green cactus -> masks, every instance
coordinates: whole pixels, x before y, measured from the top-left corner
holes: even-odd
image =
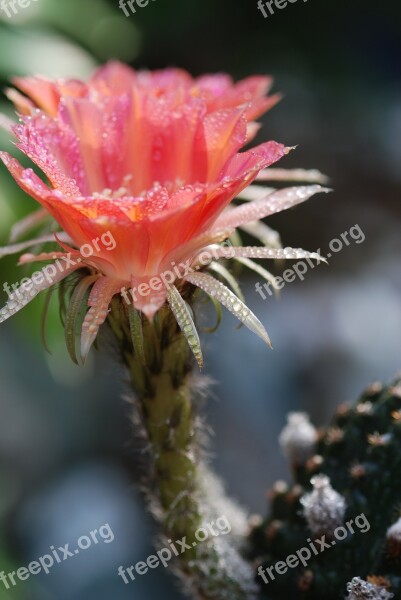
[[[367,389],[354,407],[340,406],[331,425],[318,436],[304,415],[292,415],[280,441],[292,464],[294,481],[292,487],[278,481],[271,492],[271,515],[264,521],[255,525],[250,535],[250,555],[257,567],[256,578],[261,587],[263,597],[271,598],[332,600],[344,598],[351,600],[401,598],[401,379],[387,387],[375,383]]]

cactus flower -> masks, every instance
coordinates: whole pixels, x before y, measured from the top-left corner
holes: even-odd
[[[261,323],[240,300],[219,281],[201,270],[201,254],[214,247],[214,264],[227,256],[227,249],[215,246],[230,238],[238,226],[252,228],[258,220],[303,201],[324,188],[317,185],[295,187],[274,192],[270,189],[254,200],[237,207],[228,207],[267,168],[288,153],[289,148],[272,141],[241,151],[258,130],[254,120],[277,101],[278,96],[266,96],[271,79],[263,77],[252,77],[236,84],[226,75],[211,75],[193,79],[185,71],[136,72],[120,63],[110,63],[96,72],[87,84],[79,81],[49,81],[42,78],[17,78],[14,83],[21,91],[9,90],[8,94],[20,112],[20,123],[10,126],[18,148],[47,176],[47,184],[30,168],[26,169],[8,153],[2,152],[0,157],[20,187],[38,202],[57,222],[63,234],[56,237],[64,252],[22,256],[21,262],[71,257],[71,268],[55,278],[54,283],[75,269],[87,266],[93,277],[88,312],[82,328],[82,354],[86,356],[107,314],[112,297],[130,288],[134,307],[150,318],[168,301],[199,362],[202,358],[192,320],[175,285],[192,284],[214,297],[269,344],[269,339]],[[230,256],[252,264],[251,258],[320,258],[317,254],[291,249],[273,248],[230,248]],[[34,282],[30,291],[16,290],[0,314],[0,322],[15,313],[49,284]],[[111,251],[98,243],[106,234],[112,236],[116,246]],[[88,244],[94,246],[90,258],[83,257],[79,249]]]

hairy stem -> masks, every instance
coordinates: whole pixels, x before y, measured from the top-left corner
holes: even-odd
[[[174,541],[185,539],[188,549],[179,556],[181,577],[192,596],[203,600],[243,600],[254,597],[251,571],[239,556],[236,549],[230,547],[228,538],[216,540],[212,535],[207,542],[200,542],[195,535],[206,519],[215,514],[208,504],[207,492],[204,480],[204,468],[200,468],[201,459],[195,424],[196,415],[191,390],[192,355],[186,340],[167,306],[159,310],[152,324],[146,318],[141,319],[142,332],[139,337],[136,321],[134,335],[132,319],[140,318],[136,312],[129,318],[127,307],[117,298],[113,303],[109,321],[118,343],[122,358],[128,370],[148,448],[151,465],[147,486],[150,499],[163,526],[164,535]]]

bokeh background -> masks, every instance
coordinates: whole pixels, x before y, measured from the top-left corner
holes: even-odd
[[[0,9],[0,78],[3,89],[14,74],[86,77],[96,65],[114,57],[140,68],[184,67],[194,73],[225,71],[238,78],[254,73],[269,73],[275,76],[275,90],[284,92],[284,100],[265,117],[258,141],[272,139],[298,147],[281,166],[318,168],[329,176],[334,194],[317,197],[295,209],[270,219],[269,224],[279,230],[286,245],[327,252],[329,242],[358,223],[367,238],[360,244],[352,243],[331,259],[329,267],[322,265],[308,272],[304,281],[286,285],[279,299],[262,299],[255,291],[255,278],[241,275],[248,302],[268,328],[275,350],[270,352],[247,330],[239,329],[227,313],[216,335],[204,337],[207,376],[216,380],[205,408],[214,431],[211,446],[212,463],[226,482],[228,491],[253,513],[266,511],[266,489],[277,479],[289,478],[287,466],[278,447],[277,438],[289,410],[308,410],[317,426],[327,421],[338,403],[352,401],[370,381],[391,379],[401,366],[401,4],[392,0],[299,0],[265,19],[254,0],[156,0],[127,18],[114,0],[36,0],[11,19]],[[130,405],[119,397],[124,388],[119,368],[100,353],[94,353],[85,370],[72,365],[67,356],[54,298],[48,331],[49,356],[40,342],[41,299],[0,328],[0,570],[11,571],[47,553],[51,545],[61,546],[108,522],[116,536],[113,544],[100,544],[54,569],[50,575],[33,577],[8,592],[0,582],[1,600],[69,600],[181,599],[168,572],[160,568],[126,586],[117,575],[118,565],[128,566],[152,554],[153,525],[144,512],[138,492],[135,450],[131,442]],[[37,206],[20,192],[3,168],[0,173],[0,242],[6,242],[11,223]],[[13,283],[23,276],[12,257],[0,261],[0,280]],[[12,116],[12,109],[2,95],[0,111]],[[12,149],[7,134],[0,134],[1,149]],[[277,274],[286,267],[276,264]]]

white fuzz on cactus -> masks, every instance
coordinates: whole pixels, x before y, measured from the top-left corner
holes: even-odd
[[[317,438],[317,431],[311,423],[307,414],[300,412],[293,412],[288,415],[288,422],[280,434],[279,440],[282,450],[292,464],[303,464],[314,455]]]
[[[321,533],[328,535],[332,534],[336,528],[343,524],[346,507],[345,498],[333,489],[327,476],[321,474],[312,478],[311,482],[314,487],[313,491],[304,495],[300,501],[303,506],[303,513],[310,529],[315,534]]]
[[[386,539],[389,541],[398,542],[401,546],[401,517],[390,527],[389,527],[386,533]]]
[[[387,553],[390,557],[395,558],[399,558],[401,554],[401,516],[394,524],[387,529],[386,536]]]
[[[348,595],[346,596],[346,600],[388,600],[394,597],[394,595],[386,590],[384,587],[378,586],[367,582],[358,577],[354,577],[351,582],[347,584]]]

